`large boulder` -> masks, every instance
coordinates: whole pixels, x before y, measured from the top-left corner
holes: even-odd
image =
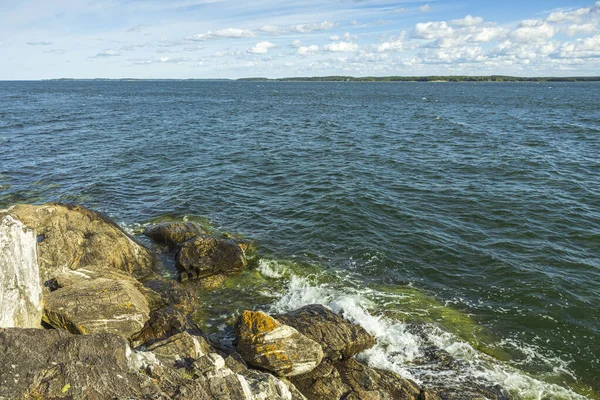
[[[419,400],[422,392],[417,384],[400,376],[394,372],[371,368],[358,362],[354,359],[348,359],[333,363],[324,362],[310,373],[290,378],[294,385],[299,390],[308,398],[312,400],[337,400],[341,399],[364,400]]]
[[[237,340],[237,351],[248,364],[270,371],[280,376],[293,376],[309,372],[319,364],[324,356],[321,346],[313,340],[308,338],[293,328],[283,324],[261,311],[244,311],[238,319],[235,325],[235,332]]]
[[[118,336],[106,334],[94,335],[73,335],[63,330],[26,329],[0,329],[0,399],[78,399],[97,400],[111,398],[146,398],[163,399],[162,391],[150,378],[132,367],[132,352],[126,340]]]
[[[26,227],[19,221],[10,216],[0,217],[0,327],[40,327],[42,312],[42,287],[40,279],[37,258],[35,231]]]
[[[175,248],[187,241],[199,235],[208,234],[207,230],[197,223],[184,221],[180,222],[167,222],[149,225],[144,229],[144,235],[149,237],[154,241],[161,244],[164,244],[171,248]]]
[[[89,210],[81,206],[55,203],[49,203],[42,205],[17,205],[6,211],[0,213],[0,217],[8,215],[36,231],[37,237],[37,256],[41,279],[43,283],[62,272],[78,269],[84,267],[88,269],[112,268],[124,271],[139,279],[153,276],[157,258],[153,254],[138,243],[115,223],[103,214]]]
[[[334,313],[323,305],[315,304],[305,306],[299,309],[287,313],[274,316],[279,321],[294,328],[309,338],[317,342],[322,346],[325,358],[332,361],[337,361],[341,359],[347,359],[375,345],[375,338],[359,325],[354,324]]]
[[[80,280],[76,283],[53,291],[47,295],[46,294],[43,321],[54,327],[65,329],[73,333],[87,334],[102,333],[112,333],[128,338],[142,329],[149,318],[150,311],[147,300],[131,281],[123,280],[118,280],[103,278]]]
[[[176,256],[176,267],[181,273],[181,280],[184,281],[190,279],[206,280],[217,277],[226,277],[240,272],[247,266],[247,262],[244,252],[236,242],[230,239],[222,238],[206,235],[199,235],[183,243],[180,248]]]

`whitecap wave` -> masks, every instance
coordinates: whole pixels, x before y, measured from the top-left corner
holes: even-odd
[[[517,399],[561,400],[566,399],[583,400],[588,398],[569,389],[534,378],[514,367],[486,355],[452,334],[432,325],[419,326],[417,333],[408,323],[394,320],[377,312],[377,305],[372,299],[388,298],[395,295],[376,293],[372,290],[350,283],[342,288],[332,285],[320,283],[315,275],[304,277],[296,275],[287,267],[273,260],[260,260],[259,271],[268,278],[285,278],[287,282],[286,289],[272,305],[270,311],[274,313],[287,312],[309,304],[323,304],[339,314],[360,325],[376,337],[376,346],[358,355],[358,359],[372,367],[390,370],[429,387],[451,387],[470,378],[484,385],[494,386],[498,385]],[[434,371],[420,361],[425,357],[426,347],[434,345],[449,354],[460,363],[460,368]],[[401,301],[406,297],[398,294],[397,301]],[[557,362],[557,366],[565,367],[565,362]]]

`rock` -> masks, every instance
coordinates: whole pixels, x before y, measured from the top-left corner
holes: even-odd
[[[354,359],[347,359],[332,364],[325,362],[310,373],[290,378],[294,384],[307,398],[317,400],[338,400],[342,398],[346,399],[363,400],[418,400],[421,393],[419,386],[415,383],[400,376],[393,372],[371,368],[360,363]]]
[[[148,347],[147,350],[152,352],[160,357],[164,359],[170,359],[175,361],[188,359],[189,360],[195,360],[211,352],[211,347],[207,340],[201,336],[193,336],[186,332],[182,332],[163,340],[156,342]]]
[[[308,372],[315,368],[322,361],[323,353],[321,346],[313,340],[306,337],[290,326],[284,325],[263,312],[244,311],[235,324],[235,331],[237,339],[237,351],[248,364],[271,371],[280,376],[293,376]]]
[[[128,338],[142,329],[149,318],[150,312],[146,298],[142,295],[135,285],[128,281],[103,278],[82,280],[72,285],[53,291],[46,296],[43,321],[54,327],[65,329],[73,333],[87,334],[102,333],[111,333]]]
[[[467,377],[455,387],[437,388],[430,388],[424,392],[424,400],[437,400],[441,399],[446,400],[508,400],[511,398],[505,394],[500,386],[494,385],[486,381],[480,382],[472,377]]]
[[[42,286],[40,280],[36,246],[36,235],[34,231],[26,227],[19,221],[8,215],[0,218],[0,327],[40,327],[42,314]]]
[[[244,360],[239,353],[235,352],[226,357],[225,360],[226,366],[236,373],[240,373],[248,369],[246,362]]]
[[[150,317],[141,331],[132,336],[131,341],[135,347],[142,345],[148,346],[158,341],[183,332],[187,332],[195,336],[203,336],[202,332],[191,319],[180,310],[171,305],[151,312]]]
[[[304,335],[320,344],[322,346],[325,358],[334,361],[350,358],[359,353],[374,346],[376,339],[360,326],[352,323],[334,313],[324,306],[317,304],[305,306],[294,311],[274,316],[279,321],[296,329]]]
[[[273,399],[288,400],[292,400],[292,394],[286,384],[282,381],[269,374],[249,369],[240,374],[242,376],[246,379],[255,400],[269,400]]]
[[[22,398],[45,399],[58,398],[97,400],[111,398],[145,398],[162,399],[167,398],[156,384],[147,376],[130,366],[132,352],[126,340],[118,336],[106,334],[94,335],[74,335],[62,330],[24,329],[10,328],[0,330],[0,399],[18,399]]]
[[[180,249],[176,256],[176,267],[181,273],[181,280],[196,279],[205,280],[216,276],[225,277],[241,272],[248,264],[243,251],[236,242],[230,239],[218,238],[206,235],[199,235],[194,238],[189,240],[182,244]]]
[[[187,241],[199,235],[208,234],[207,230],[200,225],[194,222],[168,222],[166,223],[153,224],[147,226],[144,231],[144,235],[148,236],[154,241],[158,243],[167,245],[171,248],[175,248]]]
[[[130,283],[143,295],[147,302],[150,309],[153,310],[163,307],[169,303],[169,299],[162,296],[153,290],[145,286],[140,282],[128,274],[118,270],[107,268],[101,268],[94,270],[79,268],[81,269],[68,271],[58,275],[46,284],[53,290],[75,285],[87,281],[99,278],[103,278],[121,281],[125,281]]]
[[[55,203],[49,203],[42,205],[17,205],[0,214],[9,215],[26,226],[35,230],[37,234],[37,254],[41,281],[45,282],[62,272],[83,268],[89,269],[114,268],[128,273],[140,280],[154,275],[154,266],[158,262],[156,257],[127,234],[115,223],[103,214],[89,210],[81,206]]]

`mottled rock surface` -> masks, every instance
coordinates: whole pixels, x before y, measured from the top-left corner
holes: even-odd
[[[325,362],[310,373],[290,378],[294,385],[310,400],[337,400],[341,399],[366,400],[418,400],[421,392],[417,384],[400,376],[394,372],[371,368],[360,363],[354,359],[350,359],[332,363]]]
[[[42,290],[37,259],[35,231],[26,227],[19,221],[8,215],[0,218],[0,327],[40,327],[42,312]]]
[[[149,377],[131,369],[129,364],[131,351],[126,340],[118,336],[106,334],[98,335],[74,335],[62,330],[22,329],[0,329],[0,399],[19,399],[23,398],[40,399],[62,398],[97,400],[111,398],[143,398],[148,395],[158,395],[162,392]]]
[[[197,223],[193,222],[167,222],[163,223],[153,224],[147,226],[144,231],[144,235],[150,238],[157,243],[164,244],[171,248],[175,248],[187,241],[199,235],[208,234],[207,230]]]
[[[128,338],[142,329],[149,318],[150,311],[147,300],[131,282],[124,280],[116,280],[104,278],[82,280],[74,284],[54,291],[45,296],[45,303],[43,321],[56,328],[65,329],[73,333],[89,334],[98,333],[112,333]]]
[[[182,244],[179,251],[176,256],[176,267],[181,273],[181,280],[196,279],[203,280],[216,277],[226,277],[240,272],[247,266],[247,262],[244,252],[236,242],[230,239],[220,238],[207,235],[200,235],[189,240]]]
[[[43,283],[64,271],[75,270],[84,267],[88,269],[113,268],[124,271],[139,279],[154,275],[154,267],[157,260],[153,254],[138,243],[111,220],[103,214],[89,210],[81,206],[55,203],[41,205],[17,205],[5,212],[28,227],[35,229],[38,241],[37,248],[40,277]]]
[[[292,376],[309,372],[321,362],[323,354],[321,346],[313,340],[306,337],[290,326],[284,325],[263,312],[244,311],[237,321],[235,327],[237,341],[237,351],[248,364],[268,370],[280,376]]]
[[[367,332],[364,328],[345,319],[334,313],[323,305],[315,304],[305,306],[301,308],[287,313],[273,316],[279,321],[294,328],[304,335],[320,344],[322,346],[325,358],[334,361],[350,358],[364,350],[371,348],[375,343],[375,338]]]
[[[177,360],[190,359],[197,359],[211,352],[211,347],[207,340],[204,337],[191,335],[186,332],[182,332],[152,344],[147,349],[158,356],[167,359]]]

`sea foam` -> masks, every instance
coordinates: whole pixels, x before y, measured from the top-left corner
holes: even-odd
[[[369,288],[358,287],[350,282],[344,288],[319,282],[316,276],[299,276],[284,264],[273,260],[260,260],[259,271],[265,276],[271,278],[285,278],[287,282],[286,289],[272,305],[270,311],[276,313],[287,312],[309,304],[322,304],[348,319],[360,325],[375,337],[377,344],[372,348],[357,355],[357,359],[373,367],[390,370],[429,387],[453,387],[468,379],[490,386],[499,385],[513,397],[519,399],[578,399],[587,399],[569,389],[535,378],[509,364],[500,361],[479,351],[453,334],[431,324],[420,325],[418,334],[407,323],[390,318],[377,311],[377,303],[371,299],[380,298],[389,298],[390,294],[377,293]],[[433,345],[447,352],[461,364],[457,369],[435,370],[422,363],[425,348]],[[558,369],[566,369],[566,362],[557,362]],[[405,296],[397,295],[397,301],[403,301]],[[529,347],[527,351],[535,351],[534,347]]]

